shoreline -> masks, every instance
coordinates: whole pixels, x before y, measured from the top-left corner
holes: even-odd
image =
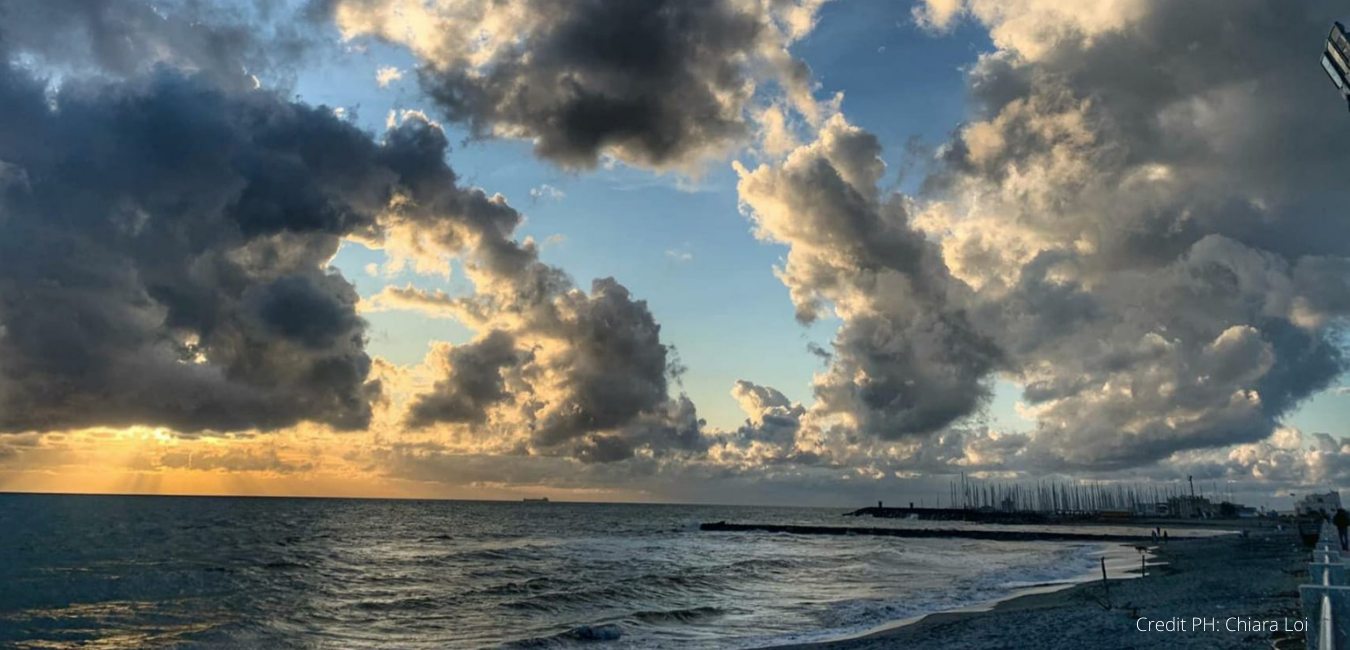
[[[989,600],[977,602],[955,608],[915,615],[882,623],[860,631],[845,633],[823,639],[766,646],[757,650],[791,650],[799,648],[825,648],[840,644],[879,636],[898,629],[918,623],[929,617],[949,615],[962,616],[978,614],[991,611],[1015,600],[1065,591],[1094,581],[1101,582],[1098,564],[1083,574],[1059,581],[1023,585],[1013,588],[1006,594]],[[1138,565],[1132,563],[1139,556],[1132,545],[1119,542],[1101,542],[1093,555],[1106,560],[1108,580],[1126,580],[1139,577]],[[1148,567],[1163,566],[1154,562],[1155,556],[1151,550],[1147,555]]]
[[[771,646],[762,650],[882,650],[901,646],[959,650],[996,647],[1081,648],[1173,648],[1282,647],[1296,641],[1301,648],[1301,633],[1227,631],[1224,625],[1241,627],[1239,620],[1301,618],[1297,590],[1306,555],[1293,531],[1260,530],[1245,539],[1237,535],[1191,538],[1156,548],[1146,577],[1140,579],[1138,566],[1108,572],[1111,608],[1106,610],[1101,579],[1029,587],[986,603],[893,621],[860,633],[827,640]],[[1138,631],[1137,618],[1166,620],[1174,617],[1216,619],[1214,631],[1161,633]],[[1129,545],[1107,544],[1133,553],[1135,549]]]

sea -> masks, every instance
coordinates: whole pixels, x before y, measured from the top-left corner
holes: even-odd
[[[652,649],[761,648],[850,636],[901,619],[994,601],[1030,586],[1070,582],[1090,575],[1106,548],[1098,544],[701,532],[698,523],[719,521],[776,524],[933,526],[935,522],[843,518],[844,509],[623,504],[0,494],[0,647],[132,649],[177,648],[393,648],[422,649],[533,648]]]

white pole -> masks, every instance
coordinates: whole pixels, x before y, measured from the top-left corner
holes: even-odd
[[[1324,594],[1321,605],[1321,627],[1319,631],[1319,637],[1318,650],[1336,650],[1335,639],[1335,635],[1333,630],[1332,613],[1332,609],[1329,595]]]

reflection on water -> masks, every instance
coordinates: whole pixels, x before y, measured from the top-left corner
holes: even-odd
[[[195,612],[190,620],[176,620],[172,615],[165,615],[163,604],[150,602],[109,601],[94,603],[76,603],[63,607],[35,608],[0,614],[0,627],[31,631],[44,630],[44,636],[12,641],[15,648],[49,649],[78,647],[96,650],[126,650],[177,647],[189,642],[195,634],[204,632],[224,623],[228,619],[219,611],[220,618],[212,619],[210,603],[197,603],[186,606],[185,611]]]
[[[732,648],[829,636],[865,629],[886,621],[996,598],[1019,586],[1076,577],[1090,569],[1100,548],[1093,545],[699,533],[697,522],[718,520],[841,525],[858,523],[832,510],[629,505],[332,500],[0,495],[0,646],[27,648],[257,647],[262,648],[481,648],[485,647]],[[868,520],[867,525],[915,525],[923,522]]]

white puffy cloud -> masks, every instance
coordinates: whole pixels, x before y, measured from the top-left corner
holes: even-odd
[[[392,66],[383,66],[376,70],[376,80],[379,87],[386,88],[393,83],[402,79],[405,75],[405,71],[399,68]]]
[[[923,0],[912,10],[917,21],[922,26],[939,31],[950,29],[958,19],[969,16],[990,27],[990,37],[999,48],[1030,60],[1041,58],[1057,45],[1074,40],[1090,43],[1093,38],[1127,28],[1146,14],[1152,0],[1091,0],[1080,2],[1061,2],[1057,0]]]
[[[564,191],[558,188],[548,184],[544,184],[530,189],[530,198],[535,201],[561,201],[566,195]]]

